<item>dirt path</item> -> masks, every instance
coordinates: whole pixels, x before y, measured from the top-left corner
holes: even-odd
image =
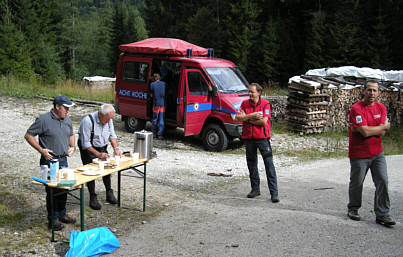
[[[269,193],[265,186],[262,196],[255,199],[247,199],[245,196],[251,186],[246,179],[236,183],[227,185],[208,194],[199,193],[186,198],[180,205],[170,208],[159,216],[134,231],[130,235],[120,238],[121,246],[112,256],[375,256],[403,256],[403,241],[403,179],[401,165],[403,161],[403,156],[391,156],[386,159],[389,167],[390,193],[392,208],[391,214],[398,223],[393,229],[384,227],[375,223],[372,209],[374,191],[370,176],[367,177],[363,198],[363,206],[360,211],[363,220],[359,222],[350,221],[346,215],[347,192],[349,163],[347,159],[321,161],[278,169],[281,203],[275,204],[268,201]],[[266,186],[267,181],[261,181]]]
[[[351,256],[403,256],[401,242],[403,237],[402,226],[403,212],[401,164],[403,156],[388,157],[392,214],[399,223],[394,229],[387,229],[375,224],[372,212],[373,187],[368,176],[361,215],[365,218],[363,222],[352,222],[345,217],[348,176],[348,159],[329,160],[305,164],[299,163],[295,158],[276,155],[275,160],[278,176],[281,202],[275,205],[268,201],[267,184],[262,173],[262,196],[251,200],[244,197],[250,189],[243,148],[239,141],[232,142],[229,150],[221,154],[202,151],[200,141],[197,137],[183,138],[183,131],[168,132],[167,140],[154,142],[154,149],[159,157],[150,162],[147,171],[147,213],[115,208],[105,203],[105,194],[102,182],[97,182],[97,190],[103,207],[101,211],[93,211],[86,206],[86,228],[106,226],[118,237],[122,246],[112,256],[322,256],[328,255]],[[0,127],[1,140],[0,157],[0,204],[8,206],[8,211],[0,210],[0,256],[64,256],[69,247],[67,243],[50,243],[46,223],[45,195],[43,188],[31,185],[31,177],[38,175],[39,154],[28,145],[23,138],[27,128],[39,115],[50,110],[52,102],[36,99],[23,99],[0,97],[0,109],[2,120]],[[322,150],[329,146],[329,142],[315,137],[298,137],[283,135],[274,135],[272,142],[274,149],[279,152],[308,148]],[[142,180],[124,180],[122,186],[122,198],[126,207],[139,208],[142,204]],[[133,146],[133,135],[124,131],[123,124],[117,116],[115,122],[121,150],[130,150]],[[79,105],[72,109],[70,114],[76,132],[82,117],[97,108]],[[57,234],[57,238],[68,239],[70,230],[79,230],[79,225],[71,226]],[[71,215],[79,218],[79,206],[70,203],[67,208]],[[72,168],[81,164],[78,151],[68,161]],[[209,172],[231,174],[231,177],[221,177],[207,176]],[[116,176],[112,176],[112,185],[116,185]],[[260,161],[260,171],[264,170]]]

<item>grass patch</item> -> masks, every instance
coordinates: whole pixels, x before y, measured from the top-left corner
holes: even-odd
[[[313,149],[290,150],[285,151],[281,154],[291,157],[295,157],[299,160],[305,162],[318,160],[332,158],[342,158],[347,157],[347,151],[345,150],[337,149],[333,151],[319,151],[315,148],[311,148]]]
[[[384,151],[386,155],[392,155],[403,154],[403,128],[395,127],[390,129],[388,133],[382,138],[383,146]]]
[[[272,134],[289,134],[292,133],[288,131],[287,126],[287,122],[272,122],[271,125],[271,130]]]
[[[15,227],[21,224],[21,223],[25,218],[25,214],[21,211],[17,210],[17,207],[20,207],[21,202],[15,201],[15,199],[16,195],[14,194],[8,193],[10,192],[1,191],[0,194],[0,226],[4,227],[5,226]]]
[[[105,89],[100,89],[94,90],[89,87],[84,86],[84,84],[73,80],[66,80],[52,85],[43,83],[33,78],[27,81],[23,81],[12,76],[0,76],[0,94],[16,97],[28,98],[40,95],[52,98],[58,95],[62,94],[74,99],[81,99],[97,101],[108,103],[113,103],[115,93],[113,88]]]
[[[279,87],[281,86],[277,83],[263,83],[263,87],[262,96],[270,96],[274,95],[285,96],[288,94],[288,87]]]

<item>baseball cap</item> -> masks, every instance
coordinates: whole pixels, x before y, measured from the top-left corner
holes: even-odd
[[[60,96],[56,96],[53,101],[53,104],[62,105],[66,107],[70,107],[74,106],[74,103],[70,101],[70,99],[63,95],[58,95]]]

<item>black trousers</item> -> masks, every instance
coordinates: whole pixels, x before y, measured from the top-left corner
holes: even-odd
[[[94,158],[96,158],[92,153],[86,150],[82,149],[80,151],[81,160],[84,165],[91,163]],[[107,176],[102,177],[106,192],[107,190],[108,192],[111,188],[111,175],[107,175]],[[89,191],[90,195],[95,195],[95,181],[89,181],[91,182],[87,182],[87,187]],[[107,145],[103,147],[92,147],[94,148],[98,151],[102,153],[107,153]]]
[[[53,220],[57,220],[60,218],[64,217],[66,214],[67,190],[55,188],[53,188],[54,210],[54,215]],[[52,218],[51,213],[51,207],[50,188],[46,186],[45,188],[46,194],[46,206],[48,214],[48,218],[49,222]],[[68,166],[67,159],[66,157],[62,157],[58,159],[59,161],[59,167],[66,167]],[[47,160],[42,156],[40,160],[40,165],[48,165],[49,168],[49,161]]]

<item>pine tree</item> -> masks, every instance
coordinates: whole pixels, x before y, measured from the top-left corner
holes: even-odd
[[[255,21],[258,16],[258,12],[257,7],[252,0],[245,1],[239,1],[231,2],[230,5],[231,8],[224,22],[225,24],[225,29],[228,33],[227,38],[227,48],[224,53],[228,58],[237,63],[239,67],[243,72],[247,71],[248,58],[248,54],[253,44],[252,40],[258,32],[257,24]]]
[[[329,66],[334,66],[357,65],[359,62],[360,45],[359,36],[360,29],[356,17],[357,6],[354,2],[347,0],[340,2],[331,18],[332,22],[328,23],[330,36],[327,38],[326,43],[328,47],[326,54],[327,61]]]
[[[3,12],[2,16],[2,20],[0,22],[0,74],[12,74],[18,77],[24,78],[26,79],[33,75],[33,69],[31,63],[31,59],[29,55],[27,44],[25,40],[24,35],[21,31],[17,29],[17,26],[13,23],[11,9],[9,5],[8,1],[2,1],[0,6]]]
[[[222,33],[220,24],[218,23],[217,16],[207,7],[203,7],[198,10],[194,16],[190,17],[186,29],[188,32],[186,39],[190,42],[194,44],[202,46],[208,48],[213,48],[217,50],[221,48],[222,42]],[[214,53],[218,56],[221,52],[217,51]]]
[[[326,50],[325,46],[326,28],[326,21],[324,12],[323,13],[321,10],[311,13],[311,18],[308,27],[308,31],[307,35],[305,39],[305,49],[304,66],[305,70],[324,67],[326,62],[324,57]]]

